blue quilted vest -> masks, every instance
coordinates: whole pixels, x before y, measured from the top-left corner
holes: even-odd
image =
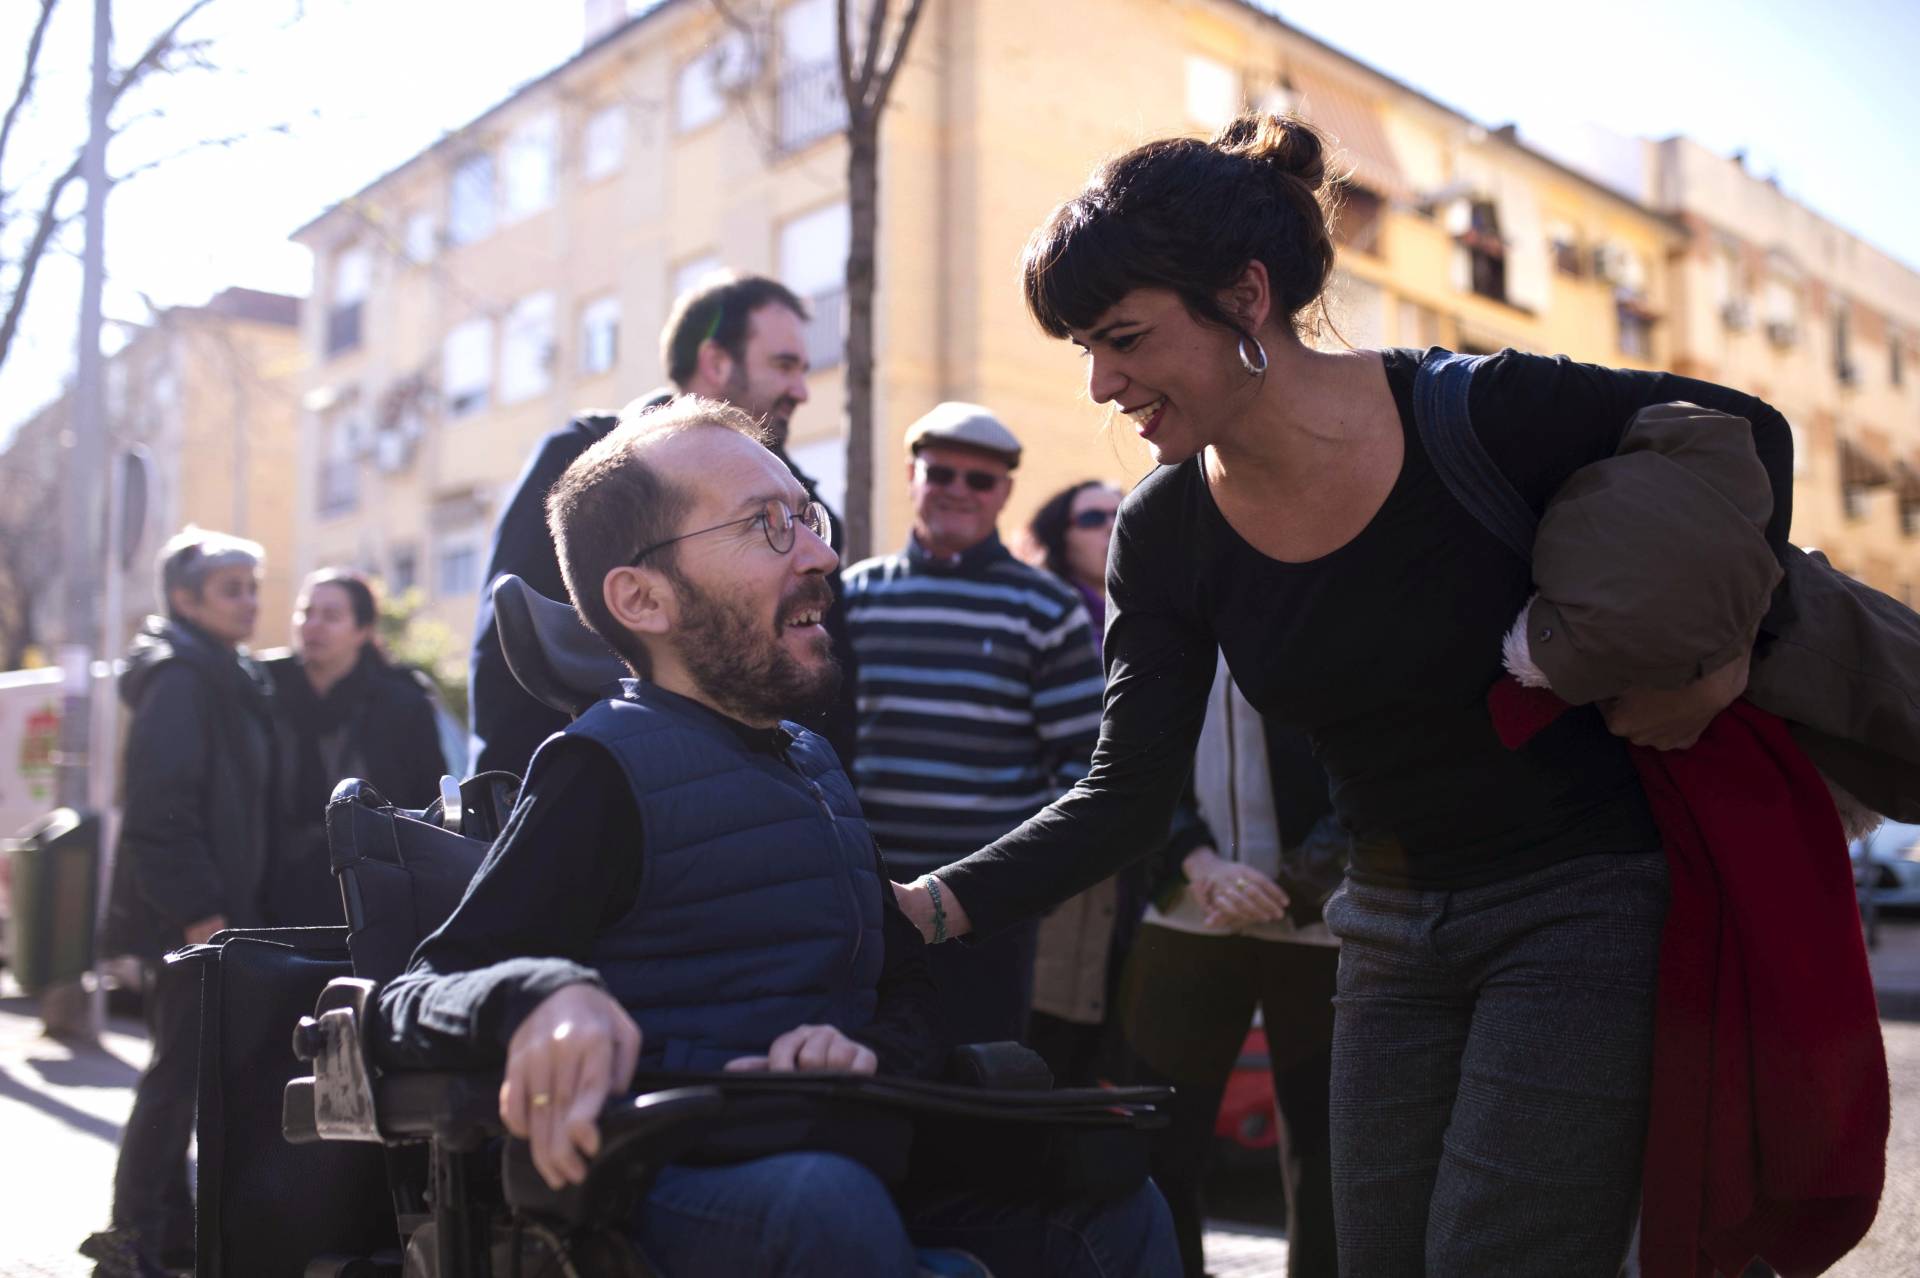
[[[564,734],[597,741],[622,765],[640,812],[642,875],[635,905],[596,939],[592,963],[643,1030],[641,1069],[713,1071],[738,1056],[763,1054],[776,1036],[801,1024],[831,1024],[852,1033],[872,1020],[883,962],[882,891],[871,835],[845,773],[824,740],[794,723],[768,736],[773,747],[756,750],[729,721],[699,704],[649,685],[628,682],[626,699],[602,701],[575,720]]]

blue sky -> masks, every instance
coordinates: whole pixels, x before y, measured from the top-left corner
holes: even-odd
[[[1548,144],[1593,123],[1626,135],[1690,134],[1717,151],[1748,150],[1750,168],[1907,262],[1920,266],[1920,71],[1920,4],[1913,0],[1612,1],[1606,4],[1483,0],[1469,7],[1390,0],[1291,0],[1268,5],[1292,24],[1491,125],[1516,120],[1524,133]],[[285,240],[293,228],[566,57],[579,45],[580,0],[214,0],[191,30],[213,37],[222,70],[156,86],[144,104],[167,110],[116,144],[116,170],[202,137],[247,133],[247,141],[178,159],[117,190],[110,206],[108,314],[138,320],[148,304],[197,303],[229,283],[302,292],[311,272],[305,253]],[[0,372],[0,436],[56,392],[71,365],[78,263],[62,255],[49,262],[12,359]],[[83,0],[62,0],[36,116],[21,126],[25,141],[0,181],[19,183],[35,164],[62,162],[84,127],[88,9]],[[178,0],[121,0],[120,50],[129,51]],[[31,5],[10,3],[0,16],[0,83],[11,84]]]

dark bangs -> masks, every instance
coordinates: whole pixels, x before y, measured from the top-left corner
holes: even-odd
[[[1025,300],[1038,326],[1051,338],[1066,339],[1072,329],[1088,327],[1137,285],[1125,265],[1132,260],[1126,230],[1088,195],[1082,195],[1058,207],[1048,221],[1033,234],[1024,253],[1022,269]]]

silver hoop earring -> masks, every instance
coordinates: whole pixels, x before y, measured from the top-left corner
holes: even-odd
[[[1257,338],[1242,336],[1237,346],[1237,352],[1240,363],[1248,375],[1257,377],[1267,370],[1269,362],[1268,354]],[[1258,364],[1248,354],[1247,345],[1250,340],[1254,349],[1258,354]]]

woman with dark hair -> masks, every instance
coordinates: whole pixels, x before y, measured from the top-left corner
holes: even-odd
[[[325,805],[336,783],[351,776],[369,781],[390,803],[422,808],[438,795],[438,780],[446,769],[429,682],[415,671],[389,664],[376,640],[378,605],[370,582],[356,571],[332,568],[308,576],[295,603],[295,647],[264,660],[273,679],[277,746],[275,870],[269,881],[269,910],[280,926],[340,924],[341,901],[331,873],[324,826]]]
[[[1745,687],[1745,654],[1677,689],[1635,688],[1605,707],[1573,710],[1523,749],[1506,750],[1492,727],[1486,693],[1500,676],[1501,637],[1529,595],[1529,567],[1454,496],[1424,446],[1413,407],[1417,373],[1445,351],[1312,349],[1301,337],[1334,269],[1323,138],[1297,119],[1250,113],[1207,140],[1154,141],[1109,163],[1034,235],[1023,264],[1027,301],[1041,328],[1087,352],[1090,395],[1123,411],[1161,464],[1122,504],[1108,571],[1107,690],[1100,742],[1088,779],[1030,821],[975,855],[900,889],[903,906],[930,937],[992,932],[1046,908],[1155,850],[1186,784],[1220,651],[1247,702],[1269,721],[1304,730],[1330,778],[1334,809],[1352,841],[1350,875],[1324,912],[1341,943],[1330,1107],[1339,1271],[1345,1275],[1536,1273],[1614,1275],[1626,1254],[1634,1219],[1648,1103],[1655,982],[1668,879],[1656,826],[1623,741],[1664,749],[1686,747]],[[1775,491],[1769,543],[1784,554],[1791,514],[1791,435],[1782,415],[1755,397],[1666,373],[1617,370],[1506,350],[1474,369],[1466,403],[1479,443],[1536,514],[1575,469],[1613,454],[1628,419],[1644,405],[1683,400],[1739,417]],[[1288,895],[1222,861],[1198,867],[1188,891],[1214,914],[1278,919]]]

